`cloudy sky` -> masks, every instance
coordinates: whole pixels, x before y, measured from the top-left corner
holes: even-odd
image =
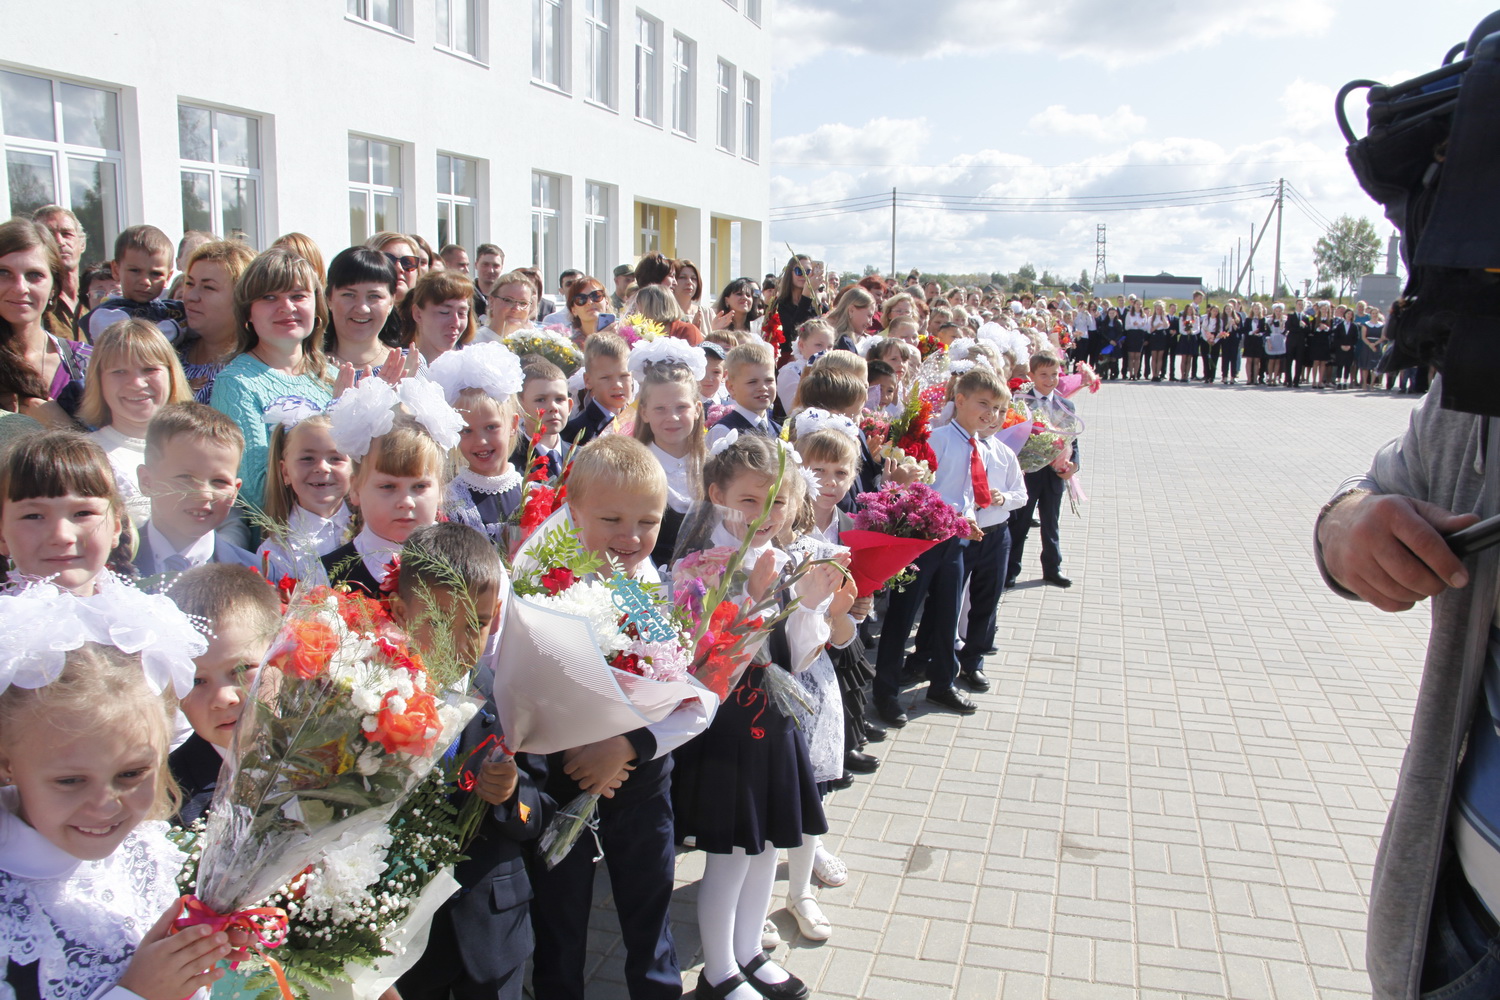
[[[1495,6],[1494,0],[1214,0],[956,0],[778,0],[775,23],[778,40],[773,116],[772,203],[774,208],[900,194],[1023,199],[1115,196],[1197,191],[1192,206],[1123,211],[993,213],[910,207],[898,208],[896,265],[934,271],[1013,271],[1025,262],[1075,280],[1082,269],[1094,272],[1096,223],[1108,225],[1108,268],[1113,272],[1200,275],[1214,283],[1225,254],[1264,220],[1272,202],[1256,187],[1284,177],[1307,201],[1285,206],[1282,265],[1293,283],[1314,276],[1311,249],[1325,220],[1345,213],[1369,216],[1383,237],[1392,229],[1352,179],[1331,107],[1337,88],[1356,77],[1395,83],[1438,66],[1445,52]],[[829,215],[825,206],[789,211],[800,218],[772,224],[772,247],[792,246],[844,270],[889,266],[891,214],[888,200],[877,210]],[[1270,287],[1272,228],[1257,257],[1255,285]],[[1364,97],[1349,99],[1351,123],[1363,135]]]

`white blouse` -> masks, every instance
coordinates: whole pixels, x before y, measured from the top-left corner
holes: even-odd
[[[653,442],[648,447],[663,469],[666,475],[668,494],[668,506],[677,513],[686,513],[695,500],[695,492],[689,478],[690,463],[688,457],[677,458],[670,455]]]

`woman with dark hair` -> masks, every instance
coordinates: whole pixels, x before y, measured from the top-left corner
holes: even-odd
[[[404,345],[409,352],[419,355],[421,363],[430,364],[447,352],[461,349],[474,340],[477,326],[470,308],[474,290],[472,282],[460,272],[440,268],[429,271],[418,280],[406,298],[410,320]]]
[[[340,370],[351,369],[354,383],[367,376],[379,376],[385,368],[396,380],[405,369],[401,361],[404,352],[383,342],[381,336],[394,309],[398,270],[385,253],[361,247],[349,247],[335,256],[328,269],[327,299],[330,323],[324,338],[324,349],[328,357]]]
[[[671,289],[675,286],[675,273],[674,262],[659,252],[651,251],[642,256],[636,265],[634,272],[638,289],[651,285],[661,285]]]
[[[738,278],[730,282],[722,291],[714,307],[713,329],[752,333],[758,336],[761,325],[760,305],[756,296],[756,284],[752,278]]]
[[[778,350],[779,359],[783,361],[791,357],[791,352],[797,329],[805,322],[822,314],[824,310],[811,281],[813,271],[810,258],[800,255],[789,258],[777,283],[774,298],[767,309],[767,313],[776,315],[780,321],[784,339]]]
[[[401,306],[407,292],[420,275],[421,259],[414,244],[406,235],[388,230],[372,235],[364,244],[366,248],[384,253],[396,270],[396,285],[393,295],[393,306],[381,335],[381,340],[389,346],[399,346],[404,333],[401,315]]]
[[[82,396],[89,347],[51,335],[44,324],[46,316],[61,285],[63,267],[57,246],[50,232],[40,224],[22,219],[13,219],[0,225],[0,364],[35,374],[37,387],[45,387],[48,399],[55,400],[69,415],[75,412]],[[10,399],[0,401],[9,409],[16,409],[19,402],[13,393]]]
[[[616,323],[616,315],[604,311],[610,297],[601,282],[591,277],[581,277],[571,286],[566,307],[570,316],[573,339],[580,348],[588,338],[598,332],[606,331]]]

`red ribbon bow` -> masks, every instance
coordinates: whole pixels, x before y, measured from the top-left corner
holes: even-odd
[[[280,963],[265,953],[265,949],[276,948],[285,943],[289,933],[287,912],[281,908],[265,907],[248,908],[228,914],[218,914],[195,896],[187,895],[178,900],[184,910],[173,923],[172,934],[196,925],[206,925],[214,932],[242,932],[250,938],[250,947],[266,961],[274,973],[284,1000],[295,1000]],[[230,968],[237,968],[240,959],[231,959]]]

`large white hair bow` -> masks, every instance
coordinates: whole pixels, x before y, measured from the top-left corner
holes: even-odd
[[[32,690],[55,681],[64,669],[67,654],[89,642],[113,646],[128,654],[140,654],[146,683],[159,695],[170,686],[180,698],[192,690],[195,671],[194,659],[206,652],[208,641],[167,596],[146,594],[127,584],[102,581],[94,596],[80,597],[46,582],[32,583],[16,593],[0,597],[0,634],[6,637],[0,648],[0,692],[12,685]]]
[[[857,424],[848,416],[832,413],[822,408],[810,407],[798,411],[794,418],[798,437],[824,430],[832,430],[843,434],[858,442],[860,434]]]
[[[419,378],[408,378],[401,383],[397,391],[400,401],[411,414],[444,449],[452,449],[458,445],[466,421],[445,399],[443,388],[434,382]]]
[[[465,423],[463,417],[448,404],[441,386],[424,378],[406,378],[395,388],[380,379],[368,378],[343,394],[329,409],[331,432],[335,447],[357,460],[366,456],[373,440],[391,432],[399,406],[403,406],[440,446],[447,450],[456,447]]]
[[[479,389],[492,399],[501,400],[520,391],[523,385],[523,379],[520,361],[512,351],[500,343],[488,342],[468,346],[462,350],[446,352],[424,370],[425,377],[441,386],[447,402],[451,405],[455,403],[460,392],[466,389]]]
[[[692,373],[694,380],[701,381],[706,375],[707,367],[706,356],[702,348],[693,346],[680,339],[672,337],[661,337],[653,341],[642,340],[636,343],[630,353],[628,364],[630,370],[637,382],[642,380],[647,369],[655,365],[678,364],[685,366]]]

